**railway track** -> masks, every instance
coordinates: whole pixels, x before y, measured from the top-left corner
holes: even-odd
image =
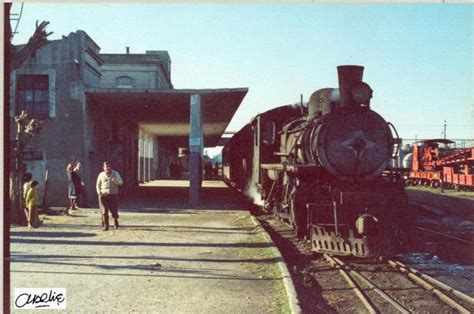
[[[281,251],[290,268],[303,312],[318,312],[323,313],[346,312],[405,313],[409,312],[420,313],[474,313],[474,303],[472,297],[466,294],[463,300],[463,293],[404,264],[397,260],[392,260],[392,266],[388,262],[369,262],[357,259],[342,259],[346,264],[338,264],[336,260],[342,261],[337,257],[331,265],[323,255],[308,254],[308,242],[297,240],[290,226],[278,219],[268,217],[261,221]],[[432,262],[431,257],[425,261],[418,260],[416,256],[412,257],[408,252],[403,255],[409,260],[416,259],[416,264],[426,268],[427,272],[450,283],[472,294],[471,283],[471,269],[468,265],[461,273],[454,263],[439,253],[443,249],[452,251],[456,258],[460,260],[463,266],[467,258],[472,255],[470,246],[461,241],[455,241],[445,236],[439,245],[426,247],[426,242],[431,245],[430,239],[437,235],[426,232],[427,239],[422,235],[423,231],[419,230],[415,247],[410,248],[409,252],[423,252],[435,248],[434,256],[441,256],[442,262]],[[448,305],[436,295],[438,290],[460,305],[458,309]],[[426,284],[424,288],[414,281],[412,272],[426,281],[431,287]],[[370,311],[354,294],[360,294],[367,299],[366,303],[372,306]],[[341,268],[354,283],[351,288],[344,277],[339,274]],[[388,297],[380,295],[377,290],[384,292]],[[366,278],[354,275],[354,271]],[[466,248],[465,253],[461,253],[461,248]]]
[[[458,242],[459,243],[466,244],[470,246],[474,246],[473,237],[472,233],[468,230],[464,230],[441,221],[444,214],[442,210],[431,207],[417,203],[412,204],[417,207],[421,214],[421,220],[425,226],[418,226],[417,230],[433,235]],[[434,214],[436,218],[432,218]]]
[[[437,221],[424,218],[423,223],[420,223],[416,228],[418,241],[411,244],[410,251],[429,252],[438,256],[444,260],[452,263],[471,264],[474,262],[474,234],[472,228],[463,228],[459,226],[453,226]]]
[[[354,265],[344,263],[341,259],[324,254],[324,257],[331,267],[339,271],[349,286],[351,290],[355,293],[369,313],[379,313],[387,311],[387,304],[400,313],[411,313],[410,305],[404,304],[404,302],[400,301],[382,288],[360,272]],[[424,289],[458,313],[471,313],[474,309],[474,298],[413,268],[409,267],[397,260],[388,260],[384,266],[393,269],[395,274],[402,275],[408,278],[413,283]],[[381,298],[370,297],[368,291],[371,291]],[[383,306],[381,302],[385,303]]]
[[[468,245],[472,247],[473,245],[474,247],[474,242],[472,241],[467,240],[457,236],[454,236],[450,234],[433,230],[429,228],[421,227],[417,227],[417,230],[419,230],[426,233],[447,239],[452,240],[453,240],[462,244]]]

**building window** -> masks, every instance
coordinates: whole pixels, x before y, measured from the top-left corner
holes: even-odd
[[[133,80],[131,77],[127,76],[121,76],[117,78],[116,79],[116,87],[119,88],[132,88],[133,86]]]
[[[48,75],[19,75],[17,78],[17,98],[18,102],[17,111],[17,115],[24,109],[30,116],[39,117],[49,117],[49,79]]]

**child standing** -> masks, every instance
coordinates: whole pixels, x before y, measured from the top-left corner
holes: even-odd
[[[37,189],[38,183],[38,181],[35,181],[31,182],[30,187],[27,193],[26,199],[26,203],[28,210],[28,227],[31,228],[37,228],[39,225],[39,221],[37,213],[36,208],[39,204],[39,198]]]
[[[32,180],[32,174],[28,172],[26,172],[23,176],[23,181],[24,183],[22,189],[22,203],[23,209],[26,213],[27,218],[28,216],[28,207],[26,203],[26,199]]]

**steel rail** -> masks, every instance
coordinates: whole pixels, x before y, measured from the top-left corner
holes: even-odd
[[[458,311],[460,313],[465,314],[469,314],[470,311],[445,294],[441,291],[434,287],[429,283],[419,276],[411,272],[405,267],[398,264],[392,260],[388,260],[388,264],[393,268],[404,274],[406,274],[408,277],[410,279],[432,293],[436,296],[442,301]]]
[[[430,229],[428,229],[421,227],[417,227],[417,229],[430,233],[431,233],[451,239],[471,245],[471,246],[474,245],[474,242],[466,240],[453,236],[443,233],[438,232]]]
[[[380,289],[367,278],[360,273],[352,269],[339,259],[335,257],[332,258],[340,265],[340,266],[345,268],[349,268],[350,273],[366,284],[367,286],[378,294],[389,303],[394,306],[397,310],[404,314],[409,314],[410,312],[409,310],[404,307],[398,301],[394,299],[389,295]]]
[[[415,269],[408,266],[397,260],[395,260],[395,263],[407,269],[411,272],[419,276],[429,282],[446,291],[451,293],[462,300],[470,304],[474,305],[474,298],[442,282],[441,282],[434,278]]]
[[[352,291],[356,294],[367,309],[369,313],[374,314],[378,313],[367,298],[362,291],[362,290],[352,279],[349,275],[332,257],[327,254],[323,254],[323,255],[333,268],[337,269],[348,283]]]

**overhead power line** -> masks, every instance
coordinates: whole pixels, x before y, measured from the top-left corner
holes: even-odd
[[[14,37],[17,32],[17,31],[22,15],[24,3],[21,3],[21,7],[19,15],[20,16],[16,19],[14,20],[17,20],[16,27],[15,25],[15,30],[13,31],[11,37],[12,35],[11,39],[12,41]]]

